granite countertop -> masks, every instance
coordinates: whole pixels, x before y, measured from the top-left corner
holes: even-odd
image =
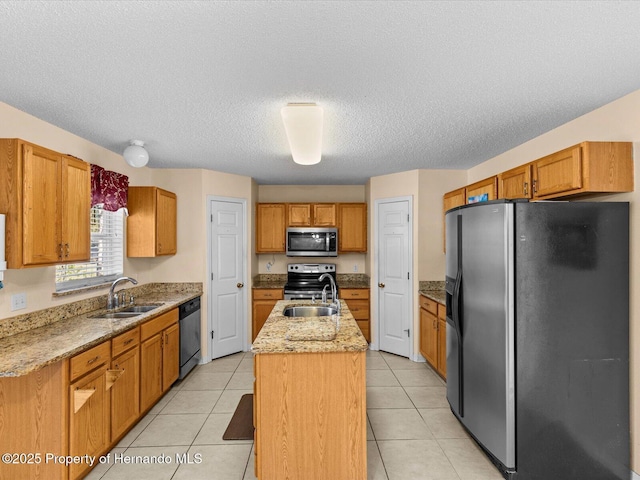
[[[287,274],[259,274],[254,277],[252,288],[265,289],[283,289],[287,280]],[[365,274],[336,274],[336,281],[339,288],[369,288],[369,276]]]
[[[424,296],[443,305],[446,304],[446,293],[444,289],[440,289],[436,290],[420,290],[419,293]]]
[[[323,329],[317,333],[323,337],[326,333],[326,326],[322,320],[328,317],[285,317],[282,312],[287,306],[296,305],[312,305],[311,301],[299,300],[295,301],[279,300],[275,306],[251,347],[252,352],[256,354],[283,353],[324,353],[333,352],[364,351],[368,349],[368,345],[348,307],[345,301],[341,300],[341,314],[339,318],[339,327],[334,340],[286,340],[292,330],[299,331],[301,322],[307,321],[312,336],[314,329]]]
[[[149,292],[136,297],[135,304],[161,304],[158,308],[134,317],[118,319],[92,318],[87,317],[106,311],[104,308],[57,321],[44,326],[5,337],[0,339],[0,377],[22,376],[86,350],[176,307],[185,302],[202,295],[202,288],[198,290],[184,291],[167,291]]]

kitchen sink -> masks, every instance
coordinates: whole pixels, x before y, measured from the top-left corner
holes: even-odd
[[[133,305],[122,310],[120,311],[126,313],[130,312],[139,313],[144,313],[150,311],[159,307],[161,305]]]
[[[125,308],[116,312],[106,312],[90,316],[87,318],[109,318],[113,319],[122,318],[128,318],[132,317],[137,316],[155,309],[163,304],[150,304],[148,305],[133,305]]]
[[[338,313],[338,311],[335,307],[329,306],[289,306],[284,309],[283,314],[284,316],[293,317],[307,317],[330,316]]]

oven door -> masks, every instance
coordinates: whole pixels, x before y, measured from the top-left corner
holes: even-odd
[[[337,256],[337,229],[333,228],[287,228],[286,256],[326,257]]]

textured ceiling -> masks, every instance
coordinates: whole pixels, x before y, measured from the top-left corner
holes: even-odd
[[[132,138],[144,140],[150,153],[149,167],[202,168],[251,176],[260,184],[362,184],[372,176],[420,168],[467,169],[600,106],[640,88],[640,2],[536,2],[460,1],[456,2],[342,1],[243,2],[131,1],[0,1],[0,100],[120,154]],[[310,102],[324,106],[325,120],[322,163],[314,166],[297,166],[291,160],[279,110],[289,102]]]

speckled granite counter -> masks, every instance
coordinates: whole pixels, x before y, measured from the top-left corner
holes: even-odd
[[[252,352],[258,354],[281,353],[314,353],[337,352],[364,351],[368,349],[368,345],[345,302],[341,300],[342,310],[339,319],[339,329],[334,340],[326,341],[319,341],[311,340],[297,341],[287,340],[286,338],[292,324],[298,325],[306,320],[301,317],[287,317],[283,315],[283,311],[287,306],[296,305],[312,305],[311,301],[300,300],[296,301],[280,300],[276,304],[265,324],[256,338],[251,348]],[[310,328],[318,324],[314,322],[309,322]],[[307,317],[316,320],[327,317]]]
[[[258,274],[253,279],[253,288],[270,289],[283,289],[287,279],[287,274]]]
[[[432,300],[442,304],[446,304],[445,282],[441,281],[419,281],[419,293]]]
[[[22,376],[85,350],[172,309],[202,294],[202,283],[188,284],[189,288],[158,288],[136,296],[135,304],[161,304],[158,308],[134,317],[118,319],[88,318],[88,317],[105,311],[105,309],[91,311],[55,321],[47,325],[5,337],[0,339],[0,377]],[[41,314],[34,311],[34,315]]]
[[[284,288],[284,286],[287,281],[287,274],[258,274],[253,279],[253,288],[270,289],[279,289]],[[369,276],[365,274],[342,274],[338,273],[336,276],[336,281],[339,288],[369,288]]]

